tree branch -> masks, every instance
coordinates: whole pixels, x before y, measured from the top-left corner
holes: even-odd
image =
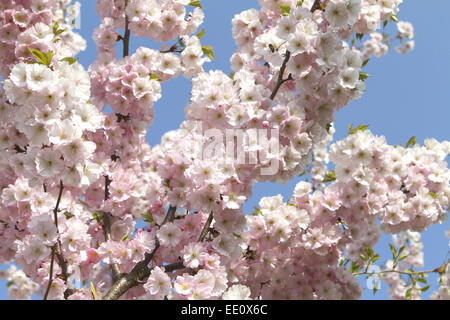
[[[54,209],[53,210],[55,225],[58,234],[58,238],[56,242],[52,248],[52,253],[50,265],[50,271],[49,280],[44,298],[45,301],[48,296],[49,291],[53,282],[53,273],[55,254],[59,264],[61,268],[64,279],[65,284],[67,285],[68,276],[67,265],[62,254],[61,247],[61,243],[59,238],[58,219],[57,214],[58,212],[64,186],[62,180],[60,180],[60,186],[57,201]],[[73,289],[67,288],[64,293],[64,297],[65,299],[73,293]]]
[[[206,236],[208,232],[213,219],[213,213],[212,211],[209,215],[207,220],[202,230],[201,231],[200,235],[198,239],[198,242],[202,242]]]
[[[292,80],[292,76],[293,75],[289,74],[288,78],[284,79],[283,78],[286,67],[287,64],[290,58],[291,53],[287,50],[285,54],[285,58],[280,69],[277,82],[270,97],[271,100],[274,100],[275,97],[282,84],[287,81]]]
[[[137,263],[129,273],[124,275],[117,281],[113,285],[103,298],[103,300],[116,300],[131,288],[141,283],[144,279],[150,275],[151,270],[148,266],[149,263],[153,258],[156,252],[161,245],[156,237],[155,249],[150,253],[146,253],[144,260]],[[173,221],[175,217],[176,207],[170,206],[167,213],[165,218],[160,227],[169,222]]]
[[[129,22],[129,18],[125,12],[125,32],[123,38],[122,36],[123,44],[123,57],[125,57],[129,55],[129,47],[130,37]],[[125,4],[124,11],[125,11],[128,4],[128,0],[125,0]]]

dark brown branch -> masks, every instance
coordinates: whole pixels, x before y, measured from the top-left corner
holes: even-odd
[[[184,269],[185,267],[182,261],[180,261],[175,263],[174,263],[164,266],[165,272],[169,272],[168,273],[175,271],[175,270]]]
[[[125,57],[129,55],[129,49],[130,35],[129,22],[129,18],[126,14],[126,12],[125,13],[125,32],[123,38],[122,36],[123,44],[123,57]],[[125,0],[125,4],[124,11],[126,11],[126,5],[127,7],[128,1],[129,0]]]
[[[208,217],[207,221],[206,221],[204,226],[202,230],[201,231],[200,235],[198,239],[198,242],[202,242],[205,238],[208,232],[209,232],[210,226],[212,222],[213,218],[213,212],[211,212]]]
[[[58,260],[58,264],[60,265],[62,271],[62,275],[67,286],[68,275],[67,264],[63,257],[61,249],[61,245],[59,237],[56,242],[52,248],[52,253],[50,265],[50,272],[48,285],[44,296],[44,300],[46,300],[48,296],[49,291],[53,281],[53,273],[55,255]],[[57,201],[54,209],[53,210],[55,226],[58,234],[59,235],[58,223],[58,219],[57,214],[58,212],[64,186],[62,180],[60,180],[60,186]],[[73,293],[73,289],[67,288],[64,293],[65,299]]]
[[[51,260],[50,264],[50,268],[49,281],[44,295],[43,300],[47,300],[48,296],[53,280],[53,269],[55,254],[55,246],[53,246],[52,249]]]
[[[290,58],[291,53],[287,50],[285,54],[285,58],[280,69],[277,82],[270,97],[271,100],[274,100],[275,97],[282,84],[287,81],[292,80],[292,76],[293,75],[289,74],[288,78],[284,79],[283,78],[286,67],[287,64]]]
[[[153,258],[155,254],[160,246],[158,239],[156,237],[155,249],[150,253],[146,253],[144,260],[137,263],[129,273],[122,276],[119,280],[114,283],[110,289],[103,298],[103,300],[116,300],[125,293],[131,288],[137,285],[142,283],[142,281],[150,275],[151,270],[148,266],[149,263]],[[175,218],[176,207],[170,206],[167,213],[165,218],[160,227],[169,222],[173,221]]]

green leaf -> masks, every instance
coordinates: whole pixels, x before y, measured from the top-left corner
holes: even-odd
[[[412,298],[412,290],[414,289],[410,288],[406,291],[406,295],[405,295],[407,300],[411,300]]]
[[[350,124],[348,125],[349,129],[349,134],[353,134],[357,132],[358,131],[364,131],[370,126],[368,125],[359,125],[359,126],[355,128],[354,129],[352,124]]]
[[[65,31],[67,29],[59,29],[59,24],[56,22],[53,26],[53,31],[54,35],[58,36],[59,35]]]
[[[335,170],[331,170],[333,171],[329,171],[325,176],[323,180],[324,183],[332,182],[336,180],[336,177]]]
[[[298,7],[303,5],[304,1],[305,0],[301,0],[297,2],[296,6]]]
[[[202,8],[202,7],[200,3],[200,0],[191,0],[191,2],[187,5],[189,5],[203,9]]]
[[[141,215],[144,221],[144,222],[148,223],[152,225],[154,224],[154,220],[152,214],[149,212],[146,213]]]
[[[332,127],[332,123],[327,123],[326,126],[326,130],[328,134],[330,134],[330,130]]]
[[[359,74],[359,80],[362,80],[363,81],[370,77],[371,77],[368,73],[361,71]]]
[[[437,199],[438,197],[439,196],[435,193],[431,191],[428,193],[433,199]]]
[[[183,48],[187,47],[186,46],[184,42],[180,37],[178,40],[178,44]]]
[[[367,258],[364,254],[360,253],[359,255],[361,259],[365,262],[367,261]]]
[[[368,59],[364,60],[362,64],[362,67],[365,67],[369,61],[370,59],[369,57]]]
[[[404,255],[400,257],[399,257],[397,261],[399,262],[403,260],[408,257],[408,255]]]
[[[103,213],[103,211],[97,210],[99,211],[95,211],[93,214],[93,218],[100,224],[101,224],[101,216]]]
[[[386,28],[387,25],[389,20],[385,20],[383,23],[383,28]]]
[[[95,288],[91,280],[90,285],[91,293],[94,300],[99,300],[99,298]]]
[[[397,257],[397,251],[395,247],[391,244],[389,243],[390,248],[392,253],[393,259],[395,261]]]
[[[68,220],[73,217],[75,216],[71,213],[67,211],[66,211],[62,214],[64,214],[67,220]]]
[[[422,278],[418,278],[416,279],[419,283],[420,282],[424,284],[428,284],[427,283],[426,279]]]
[[[290,13],[291,9],[289,5],[285,4],[283,4],[279,6],[279,8],[281,11],[283,15],[290,15]]]
[[[416,139],[415,141],[416,136],[412,136],[408,141],[406,145],[405,144],[405,148],[408,148],[409,146],[413,146],[417,144]]]
[[[392,14],[390,18],[393,22],[399,22],[398,18],[396,14]]]
[[[205,45],[207,46],[202,46],[202,48],[203,54],[204,54],[213,60],[215,60],[215,58],[213,54],[214,48],[211,46]]]
[[[371,260],[371,263],[375,263],[380,257],[380,256],[381,255],[377,254],[373,256]]]
[[[47,55],[39,50],[38,49],[34,49],[28,48],[28,49],[35,58],[42,64],[46,65],[47,59]]]
[[[351,262],[350,269],[352,273],[353,273],[357,272],[360,268],[360,266],[355,262]]]
[[[373,294],[375,295],[378,290],[378,289],[380,285],[380,280],[378,277],[377,280],[375,282],[373,289]]]
[[[306,170],[304,170],[297,176],[300,177],[301,177],[305,175],[306,174]]]
[[[430,287],[430,285],[426,286],[420,289],[421,292],[423,292],[427,291]]]
[[[202,29],[197,35],[198,39],[200,39],[204,36],[205,32],[205,29]]]
[[[358,33],[355,34],[357,40],[361,40],[363,38],[364,34]]]
[[[15,284],[15,282],[11,280],[12,281],[8,281],[6,285],[7,287],[8,288]]]
[[[252,215],[256,216],[257,215],[262,215],[262,210],[261,212],[260,208],[256,207],[254,207],[255,211],[251,213],[253,214]]]
[[[161,81],[160,80],[155,74],[151,73],[150,72],[149,77],[152,79],[157,81]]]
[[[365,250],[369,258],[373,256],[374,254],[373,249],[368,247],[366,248],[365,249]]]
[[[130,235],[129,231],[126,235],[121,238],[121,242],[125,242],[129,236]]]
[[[66,57],[62,59],[59,61],[64,61],[69,63],[69,65],[71,65],[75,63],[76,61],[77,63],[77,59],[75,58],[70,57]]]

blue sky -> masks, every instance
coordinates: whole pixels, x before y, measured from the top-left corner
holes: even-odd
[[[374,134],[385,135],[389,144],[405,144],[411,136],[416,136],[416,140],[422,144],[425,138],[433,137],[439,140],[450,140],[449,126],[450,112],[448,99],[450,66],[450,40],[448,34],[450,27],[450,0],[433,0],[433,7],[426,13],[427,8],[423,1],[406,1],[400,7],[399,19],[409,21],[414,25],[416,46],[412,52],[405,56],[398,54],[392,49],[385,57],[378,59],[372,58],[364,70],[373,76],[366,80],[367,91],[360,100],[354,102],[336,113],[335,138],[341,139],[348,135],[348,124],[370,124],[369,128]],[[227,75],[230,71],[229,59],[236,48],[231,32],[231,20],[235,14],[250,8],[259,8],[258,0],[229,0],[225,1],[209,0],[201,0],[205,15],[204,24],[200,27],[206,30],[201,44],[214,46],[216,60],[204,65],[206,70],[222,69]],[[162,135],[169,130],[177,129],[184,118],[184,109],[190,96],[191,85],[189,80],[180,77],[163,84],[162,98],[155,104],[155,122],[149,129],[147,139],[151,145],[158,144]],[[445,230],[450,228],[448,221],[442,225],[433,226],[421,235],[424,243],[425,270],[442,265],[448,250],[449,239],[445,238]],[[101,22],[95,11],[95,0],[82,0],[80,34],[88,41],[88,49],[77,56],[86,69],[96,58],[95,44],[92,39],[92,31]],[[246,212],[251,211],[261,197],[282,194],[287,201],[300,177],[283,186],[276,183],[260,183],[255,186],[252,198],[248,200],[244,206]],[[391,257],[388,245],[391,236],[383,236],[374,251],[382,255],[379,265]],[[131,37],[130,54],[140,46],[159,48],[150,39]],[[380,291],[374,296],[370,290],[365,290],[362,299],[387,299],[386,284],[382,283]],[[6,281],[0,281],[0,299],[6,299]],[[429,282],[432,286],[429,293],[437,287],[437,277],[431,275]],[[117,50],[121,53],[121,42]],[[365,287],[365,282],[363,278],[361,282]]]

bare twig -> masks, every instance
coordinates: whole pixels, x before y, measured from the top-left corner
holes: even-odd
[[[62,271],[62,275],[67,286],[68,275],[67,264],[62,254],[61,247],[61,243],[58,237],[56,242],[52,248],[52,253],[50,265],[50,271],[49,280],[44,298],[45,301],[48,296],[49,291],[53,282],[53,275],[54,263],[55,255],[58,260],[58,264],[60,265]],[[53,210],[55,226],[58,234],[59,235],[58,223],[58,219],[57,214],[58,212],[64,186],[62,180],[60,180],[60,186],[57,201],[54,209]],[[71,288],[67,288],[64,293],[65,299],[73,293],[73,291]]]
[[[292,76],[293,75],[289,74],[288,78],[284,79],[283,78],[286,67],[287,64],[290,58],[291,53],[287,50],[285,54],[285,58],[280,69],[277,82],[274,88],[270,97],[271,100],[274,100],[275,97],[282,84],[287,81],[292,80]]]

